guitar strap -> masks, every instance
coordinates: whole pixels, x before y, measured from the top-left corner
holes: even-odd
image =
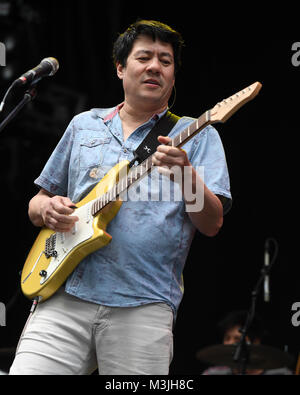
[[[160,118],[160,119],[154,126],[139,146],[134,152],[135,156],[133,160],[129,164],[130,168],[137,161],[139,165],[142,162],[155,152],[158,145],[160,145],[159,141],[157,140],[158,136],[162,135],[163,136],[167,136],[171,130],[175,125],[180,118],[176,115],[167,110],[165,115]]]

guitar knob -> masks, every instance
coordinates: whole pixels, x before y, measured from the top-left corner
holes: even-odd
[[[46,277],[47,275],[47,271],[43,270],[42,269],[39,273],[40,276],[42,277]]]

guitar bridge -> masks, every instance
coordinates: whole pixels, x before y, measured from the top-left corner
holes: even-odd
[[[45,245],[45,249],[44,251],[46,258],[54,257],[55,258],[57,257],[56,244],[56,237],[57,237],[56,233],[55,233],[50,236],[50,237],[46,239]]]

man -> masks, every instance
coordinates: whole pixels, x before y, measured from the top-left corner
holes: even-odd
[[[208,127],[185,145],[183,150],[167,145],[171,140],[194,120],[183,116],[167,137],[160,136],[157,150],[153,157],[153,165],[162,171],[175,168],[183,170],[189,167],[191,177],[180,185],[183,192],[182,199],[171,201],[158,201],[146,199],[124,201],[117,216],[111,221],[107,229],[112,237],[111,243],[83,259],[61,289],[46,302],[39,304],[22,336],[10,374],[86,374],[98,367],[100,374],[167,374],[173,353],[172,329],[183,292],[182,272],[195,229],[210,237],[216,235],[223,224],[223,205],[229,207],[231,198],[225,156],[219,136],[214,128]],[[29,204],[29,216],[34,225],[47,227],[58,232],[67,232],[72,230],[77,219],[74,205],[88,193],[111,167],[123,159],[132,160],[136,149],[155,124],[166,112],[175,81],[175,74],[179,68],[182,39],[179,33],[157,21],[140,21],[130,26],[117,40],[114,46],[114,58],[117,74],[124,87],[124,102],[112,109],[95,109],[76,116],[72,121],[39,177],[35,182],[41,189]],[[195,194],[195,200],[202,198],[203,210],[186,212],[186,203],[196,203],[187,198],[187,185]],[[196,170],[196,166],[204,166],[205,183]],[[145,177],[139,187],[144,190],[150,178]],[[160,184],[154,183],[154,190]]]

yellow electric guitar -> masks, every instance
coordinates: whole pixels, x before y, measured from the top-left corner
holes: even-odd
[[[119,163],[110,170],[85,198],[76,204],[77,208],[75,213],[79,218],[72,231],[63,233],[55,232],[46,227],[42,228],[29,253],[23,268],[21,279],[21,287],[24,295],[31,299],[38,297],[40,301],[44,301],[54,294],[84,257],[96,250],[105,246],[111,241],[111,237],[106,231],[107,226],[117,213],[122,203],[121,196],[124,191],[152,170],[152,155],[139,165],[129,168],[129,161],[124,161]],[[179,148],[208,125],[219,122],[224,122],[243,105],[254,98],[260,90],[262,85],[256,82],[238,93],[219,103],[214,107],[203,114],[172,140],[172,145]]]

